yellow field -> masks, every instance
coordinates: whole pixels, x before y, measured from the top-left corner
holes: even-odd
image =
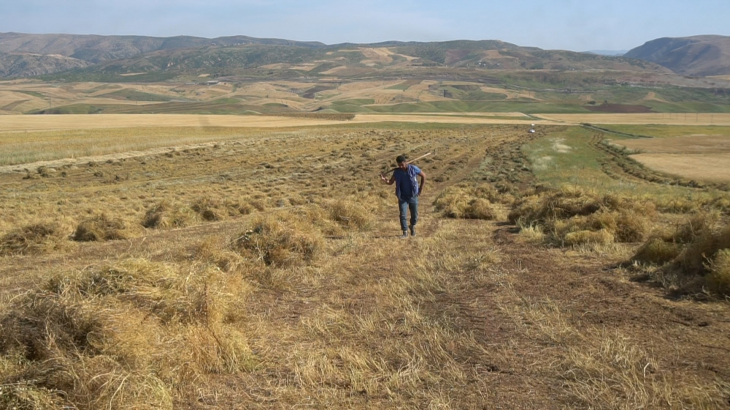
[[[630,156],[635,160],[652,169],[665,173],[678,176],[697,181],[716,182],[730,182],[730,137],[719,135],[687,135],[676,137],[648,138],[636,139],[614,140],[615,144],[621,145],[641,153]]]
[[[698,181],[721,182],[730,182],[730,153],[678,154],[657,154],[648,153],[632,155],[631,157],[646,166],[652,169],[669,174],[676,175]]]
[[[721,125],[725,126],[730,125],[730,113],[711,114],[707,113],[661,113],[639,114],[605,114],[536,114],[536,116],[547,120],[574,125],[582,123],[599,124],[630,124],[634,125],[639,124],[692,125]]]
[[[113,115],[101,114],[99,115],[56,115],[34,116],[16,116],[12,115],[0,116],[0,132],[21,131],[88,129],[136,127],[202,127],[206,126],[227,127],[276,128],[343,124],[339,121],[288,117],[260,116],[187,115],[149,115],[145,114]],[[400,115],[378,114],[357,114],[352,123],[402,122],[425,123],[507,124],[525,124],[525,121],[496,118],[480,117],[475,118],[475,115],[458,114],[450,115],[408,114]],[[551,121],[535,121],[544,124],[555,124]],[[502,116],[502,113],[496,113],[491,116]],[[506,116],[514,116],[513,113]]]

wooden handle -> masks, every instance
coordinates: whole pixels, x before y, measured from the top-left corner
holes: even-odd
[[[406,161],[407,164],[409,164],[423,158],[432,154],[433,153],[429,152],[416,158],[412,160]],[[383,174],[380,175],[383,176],[384,176],[398,169],[399,168],[394,168],[390,170]]]

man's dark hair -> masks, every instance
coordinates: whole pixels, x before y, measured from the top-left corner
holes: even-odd
[[[396,158],[396,162],[399,164],[405,162],[407,159],[405,155],[400,155]]]

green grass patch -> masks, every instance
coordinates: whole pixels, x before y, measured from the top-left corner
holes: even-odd
[[[28,114],[97,114],[103,112],[103,108],[94,105],[86,104],[73,104],[69,105],[56,107],[40,110],[33,111]]]
[[[686,201],[704,203],[710,198],[718,195],[718,191],[711,189],[696,189],[672,185],[664,185],[636,180],[613,179],[603,172],[602,161],[609,159],[609,154],[591,147],[590,142],[596,131],[577,127],[562,128],[557,126],[554,131],[549,132],[547,136],[525,145],[521,149],[531,163],[533,174],[542,183],[555,188],[567,185],[604,192],[613,192],[638,197],[650,196],[661,201],[670,198],[681,198]],[[620,136],[610,135],[611,139],[626,139]]]
[[[366,107],[372,112],[383,113],[446,112],[512,112],[535,113],[585,113],[589,111],[579,105],[573,104],[561,104],[539,103],[512,101],[439,101],[435,102],[405,103],[400,104],[376,106],[370,106]]]
[[[600,127],[605,129],[619,132],[629,134],[659,138],[666,137],[675,137],[693,135],[718,135],[730,137],[730,127],[726,126],[682,126],[660,125],[608,125]],[[687,114],[688,118],[694,118],[694,114]],[[679,118],[683,118],[684,114],[676,114]],[[609,135],[610,139],[615,139],[614,135]]]
[[[132,101],[169,101],[173,99],[168,96],[161,95],[143,92],[131,89],[123,89],[116,91],[100,95],[97,97],[104,97],[113,98],[124,99]]]
[[[29,95],[38,98],[45,98],[47,97],[43,94],[38,92],[33,91],[17,90],[10,90],[8,91],[19,93]]]
[[[404,91],[411,87],[411,86],[416,85],[421,83],[421,80],[408,80],[403,82],[386,88],[387,89],[401,90]]]
[[[366,105],[373,104],[376,102],[372,99],[353,99],[349,100],[342,100],[334,102],[328,108],[341,113],[361,113],[372,112],[372,110],[362,105]]]

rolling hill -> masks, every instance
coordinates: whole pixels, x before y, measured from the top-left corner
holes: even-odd
[[[327,45],[316,42],[302,42],[274,39],[260,39],[243,36],[223,37],[212,39],[184,36],[165,38],[136,36],[42,35],[11,33],[0,33],[0,53],[15,55],[13,68],[0,71],[0,78],[27,77],[45,74],[64,73],[73,70],[71,76],[77,79],[86,76],[103,81],[109,80],[118,81],[118,76],[143,73],[146,77],[135,77],[134,81],[154,81],[184,75],[272,75],[282,78],[304,75],[336,75],[340,77],[383,75],[385,70],[392,75],[403,75],[393,71],[417,67],[474,68],[489,70],[556,70],[561,71],[602,70],[622,70],[646,72],[660,72],[667,71],[658,65],[634,59],[519,46],[496,40],[431,42],[427,43],[394,41],[372,44],[346,44]],[[39,56],[51,56],[56,59],[47,59],[40,70]],[[263,69],[258,73],[245,72],[252,69]]]
[[[639,47],[633,49],[626,53],[625,57],[640,59],[653,62],[668,68],[679,74],[695,76],[713,76],[730,74],[730,37],[711,35],[674,38],[661,38],[650,41]]]
[[[91,63],[86,61],[70,57],[54,54],[42,55],[44,54],[17,53],[0,53],[0,78],[27,77],[51,74],[57,72],[88,67]]]

